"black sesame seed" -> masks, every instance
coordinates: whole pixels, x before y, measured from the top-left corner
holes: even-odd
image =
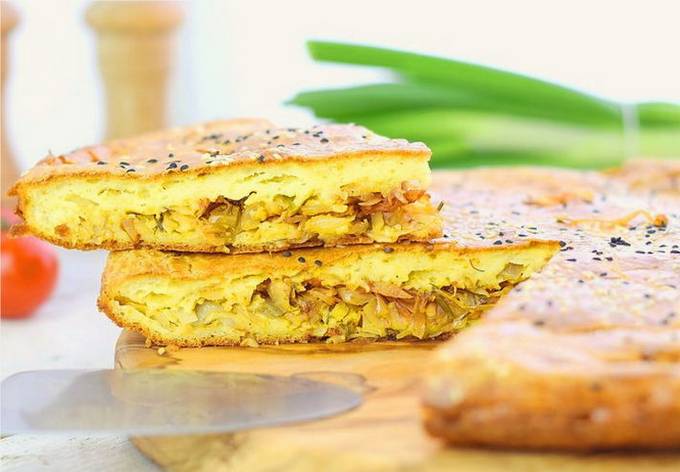
[[[151,158],[153,159],[149,159],[145,162],[150,163],[154,163],[158,162],[157,159],[155,159]]]
[[[166,169],[170,170],[171,169],[177,168],[177,164],[174,162],[172,162],[166,166]]]
[[[172,158],[174,157],[174,153],[169,153],[168,156],[168,158]]]
[[[575,262],[578,260],[574,258],[569,258],[565,260],[571,262]]]
[[[297,258],[298,262],[303,263],[307,262],[305,261],[307,260],[303,257],[301,256]]]
[[[559,243],[560,247],[564,247],[568,244],[564,241],[560,240]]]
[[[127,166],[131,165],[129,163],[125,161],[121,161],[119,164],[121,165],[119,166]]]
[[[322,261],[318,260],[315,260],[314,263],[316,266],[321,267],[322,265]]]
[[[265,160],[265,156],[262,154],[261,154],[257,157],[257,161],[260,162],[264,162]]]
[[[99,161],[98,160],[97,165],[105,165],[108,163],[104,161]]]
[[[281,254],[285,257],[289,257],[292,256],[292,252],[287,250],[288,251],[285,251]]]
[[[180,168],[181,171],[187,171],[185,170],[189,169],[189,165],[187,164],[183,164]]]
[[[319,141],[322,143],[327,143],[330,141],[326,138],[323,138]]]
[[[130,168],[126,170],[126,173],[135,172],[135,169],[134,168]]]
[[[618,245],[625,246],[630,246],[631,244],[624,240],[620,237],[611,237],[610,240],[609,244],[613,247]]]
[[[502,241],[501,240],[497,240],[493,242],[493,245],[501,245],[502,243]]]

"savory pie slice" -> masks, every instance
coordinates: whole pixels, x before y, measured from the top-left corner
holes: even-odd
[[[485,314],[484,319],[442,346],[428,364],[424,402],[426,429],[454,445],[514,448],[587,450],[680,448],[680,189],[677,178],[680,173],[680,162],[643,160],[606,173],[530,168],[472,170],[434,178],[432,193],[457,204],[458,231],[490,238],[525,238],[536,234],[561,241],[561,249],[547,265]]]
[[[430,178],[428,163],[431,151],[423,144],[384,138],[356,125],[316,126],[308,129],[276,128],[265,120],[243,119],[206,123],[80,149],[66,155],[48,156],[21,178],[10,192],[19,197],[18,212],[26,222],[13,230],[17,234],[30,233],[63,247],[85,249],[103,248],[117,250],[139,247],[194,252],[256,252],[297,247],[431,239],[441,235],[441,220],[426,191]]]
[[[555,241],[529,241],[525,243],[463,247],[447,243],[425,244],[367,245],[240,255],[184,254],[144,250],[114,252],[110,254],[104,274],[99,306],[112,319],[121,326],[140,332],[156,343],[183,346],[219,345],[254,345],[262,343],[396,339],[426,339],[449,335],[468,325],[515,285],[541,268],[560,246]]]

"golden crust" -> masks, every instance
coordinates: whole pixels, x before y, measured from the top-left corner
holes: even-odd
[[[26,173],[9,191],[10,195],[20,195],[22,185],[37,184],[56,178],[67,178],[76,176],[117,177],[128,179],[148,179],[161,178],[178,172],[183,165],[187,165],[185,175],[210,173],[213,169],[227,167],[274,165],[285,162],[294,162],[298,165],[305,165],[320,160],[337,159],[342,160],[357,155],[388,153],[408,157],[429,158],[430,150],[423,143],[410,143],[404,140],[383,138],[362,127],[353,125],[319,125],[309,128],[277,128],[271,122],[261,119],[234,119],[208,122],[196,125],[144,134],[137,137],[116,140],[100,145],[84,147],[67,154],[57,156],[49,155]],[[168,163],[178,164],[169,170]]]
[[[562,241],[562,251],[541,271],[505,297],[479,323],[454,338],[437,352],[426,379],[425,426],[431,433],[457,445],[586,450],[622,448],[680,448],[680,213],[680,199],[671,175],[678,175],[680,162],[647,162],[645,166],[635,162],[627,168],[607,173],[560,171],[548,169],[483,169],[435,177],[434,194],[458,203],[457,233],[471,239],[532,237],[536,234]]]
[[[56,156],[48,155],[19,179],[9,191],[9,195],[22,197],[22,186],[37,185],[52,179],[85,176],[128,179],[159,179],[181,172],[188,176],[210,173],[216,169],[249,166],[258,168],[290,162],[300,165],[308,165],[321,160],[343,160],[370,154],[388,154],[404,157],[429,158],[430,150],[422,143],[410,143],[405,140],[383,138],[360,126],[350,125],[318,125],[311,128],[277,128],[269,121],[258,119],[235,119],[214,121],[192,126],[148,133],[137,137],[111,141],[105,144],[81,148],[67,154]],[[186,170],[180,172],[182,165],[187,165]],[[178,164],[169,169],[171,163]],[[205,139],[214,136],[218,138]]]
[[[46,157],[20,179],[9,192],[19,197],[17,211],[26,221],[12,229],[14,235],[31,234],[67,248],[116,250],[145,248],[200,252],[253,252],[330,244],[356,244],[374,241],[365,235],[350,235],[332,242],[310,239],[285,243],[279,237],[276,243],[254,241],[235,244],[213,238],[202,243],[194,239],[189,243],[167,241],[151,235],[136,239],[121,231],[121,215],[102,220],[102,215],[108,211],[100,199],[115,198],[108,195],[140,182],[159,183],[153,191],[165,195],[166,187],[176,189],[178,182],[190,182],[198,188],[205,184],[207,176],[222,178],[239,169],[253,175],[293,163],[300,169],[318,166],[321,173],[328,162],[353,164],[368,159],[382,159],[393,164],[403,159],[416,159],[423,172],[417,179],[424,179],[430,152],[426,145],[380,137],[361,127],[350,125],[316,126],[308,129],[290,128],[275,128],[268,121],[255,119],[218,121],[153,133],[134,138],[112,141],[103,145],[82,148],[65,155]],[[59,219],[44,216],[56,214],[55,209],[46,210],[46,202],[62,201],[63,195],[50,199],[39,193],[35,196],[33,190],[44,188],[51,183],[90,184],[93,180],[110,183],[95,195],[83,196],[84,203],[93,208],[98,219],[81,235],[76,215]],[[151,215],[144,213],[140,218],[151,218],[165,211],[174,211],[177,205],[190,205],[189,211],[195,212],[200,205],[196,196],[195,201],[169,200],[156,203]],[[429,230],[416,230],[416,234],[404,234],[403,239],[423,240],[440,235],[437,227]],[[216,231],[202,220],[189,230]],[[133,205],[127,209],[134,220],[143,207]],[[91,220],[85,209],[76,213],[87,222]],[[69,204],[79,197],[68,194]],[[402,182],[388,189],[396,190]]]

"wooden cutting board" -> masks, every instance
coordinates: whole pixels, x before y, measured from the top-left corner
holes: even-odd
[[[587,455],[515,452],[448,448],[426,434],[421,425],[419,403],[420,374],[437,343],[394,343],[333,345],[310,344],[245,348],[193,348],[160,354],[156,349],[145,347],[143,337],[124,330],[116,346],[115,361],[118,368],[156,367],[160,368],[214,370],[282,375],[303,375],[313,379],[339,383],[364,393],[364,404],[356,410],[332,418],[291,426],[226,434],[173,437],[136,437],[131,441],[146,455],[168,471],[259,471],[290,470],[313,471],[376,470],[541,471],[619,471],[680,470],[680,454],[591,454]]]

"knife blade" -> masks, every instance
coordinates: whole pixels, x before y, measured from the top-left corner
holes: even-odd
[[[363,401],[360,394],[347,388],[298,376],[291,377],[257,374],[155,368],[151,369],[58,370],[41,370],[18,373],[5,379],[0,386],[1,400],[0,428],[3,435],[22,433],[60,433],[92,435],[102,434],[153,435],[194,434],[226,432],[307,421],[332,416],[357,407]]]

